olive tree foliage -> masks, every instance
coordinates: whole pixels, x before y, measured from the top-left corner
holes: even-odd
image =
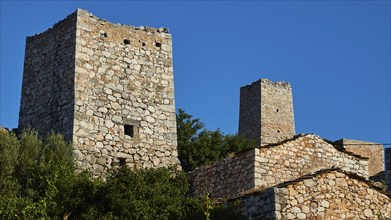
[[[76,219],[187,219],[189,213],[195,212],[195,208],[191,209],[188,207],[197,207],[198,201],[187,197],[188,184],[186,175],[182,172],[165,168],[145,170],[132,170],[125,168],[118,170],[112,170],[105,180],[99,179],[92,179],[88,172],[77,173],[72,157],[72,147],[66,143],[60,135],[51,135],[43,141],[33,130],[26,130],[18,140],[15,134],[0,131],[0,219],[57,219],[61,218]]]
[[[32,130],[26,130],[18,137],[13,133],[0,129],[0,219],[166,219],[213,219],[242,219],[241,215],[237,213],[231,203],[218,203],[211,205],[208,199],[202,199],[192,198],[188,196],[189,183],[185,172],[167,168],[134,170],[125,167],[115,170],[111,170],[105,179],[93,179],[88,171],[77,172],[72,155],[72,146],[64,140],[61,135],[53,134],[44,139],[40,138],[37,132]],[[178,143],[179,158],[185,171],[189,171],[201,166],[214,162],[246,148],[253,147],[245,139],[236,135],[225,135],[220,130],[212,131],[206,129],[204,124],[181,109],[177,115]]]
[[[254,147],[254,142],[248,142],[244,137],[237,135],[224,135],[219,129],[214,131],[208,130],[199,118],[193,118],[193,116],[187,113],[183,109],[179,109],[177,115],[178,153],[179,159],[184,170],[189,171],[193,170],[198,167],[209,164],[222,159],[235,153],[242,150]]]
[[[28,218],[41,219],[47,219],[55,212],[59,212],[64,206],[63,202],[55,199],[61,189],[61,185],[67,185],[75,175],[74,170],[74,166],[71,154],[71,148],[63,139],[60,135],[50,135],[44,142],[38,137],[37,133],[31,130],[28,130],[21,135],[20,141],[15,134],[1,131],[0,134],[0,218],[9,219],[24,219]]]

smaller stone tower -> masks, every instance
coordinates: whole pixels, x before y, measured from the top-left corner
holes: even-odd
[[[240,105],[239,128],[239,134],[245,136],[250,140],[254,141],[262,146],[269,144],[277,143],[286,139],[293,137],[295,133],[293,108],[292,93],[290,84],[286,82],[273,82],[267,79],[261,79],[249,85],[240,88]]]

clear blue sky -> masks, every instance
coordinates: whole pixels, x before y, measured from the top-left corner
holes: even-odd
[[[25,41],[26,36],[44,31],[77,9],[83,8],[102,18],[112,22],[137,26],[168,27],[173,36],[174,67],[176,107],[181,108],[201,119],[209,129],[219,128],[226,133],[236,133],[238,125],[239,97],[239,88],[261,78],[268,78],[275,81],[290,81],[293,91],[296,128],[297,133],[314,133],[331,140],[346,138],[365,140],[383,143],[390,143],[391,112],[390,65],[390,1],[229,1],[225,2],[167,1],[128,2],[124,1],[65,1],[61,2],[43,1],[1,1],[1,92],[0,125],[12,128],[17,126],[21,88]]]

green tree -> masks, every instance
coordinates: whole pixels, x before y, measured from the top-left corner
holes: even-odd
[[[0,131],[0,219],[59,219],[63,218],[74,219],[205,219],[205,211],[210,212],[211,219],[239,219],[240,216],[229,203],[217,203],[209,206],[207,211],[204,200],[188,197],[189,183],[185,172],[167,168],[134,170],[124,167],[117,170],[112,170],[105,180],[92,178],[89,172],[77,173],[72,157],[72,147],[60,136],[52,134],[43,141],[34,130],[26,130],[19,139],[12,133]],[[224,141],[226,137],[219,131],[210,131],[204,130],[198,133],[202,124],[188,117],[193,124],[188,129],[194,132],[188,136],[192,141],[185,140],[191,146],[199,146],[190,149],[191,161],[194,161],[194,165],[217,159],[231,150]],[[226,146],[222,152],[219,146]],[[201,149],[201,153],[197,153],[196,149]]]
[[[203,123],[198,119],[194,119],[192,115],[188,114],[182,109],[178,109],[178,112],[176,117],[177,121],[177,128],[178,146],[177,151],[178,149],[178,156],[181,163],[183,170],[188,171],[194,169],[198,165],[194,159],[192,158],[197,150],[194,146],[194,144],[198,138],[198,132],[205,127]]]
[[[43,142],[36,132],[31,130],[26,130],[21,136],[19,141],[15,134],[7,132],[0,132],[0,219],[46,219],[58,216],[58,214],[64,212],[67,207],[62,206],[63,200],[56,200],[57,196],[61,193],[61,185],[68,187],[72,185],[70,181],[74,179],[76,175],[73,161],[71,153],[71,146],[65,142],[61,136],[52,134]]]
[[[104,185],[100,188],[96,194],[95,204],[93,208],[101,215],[117,219],[184,219],[185,215],[186,194],[188,190],[188,184],[186,175],[182,172],[176,171],[172,169],[162,168],[154,169],[132,170],[124,166],[123,168],[113,171],[108,177]]]
[[[178,151],[178,155],[182,166],[185,171],[191,171],[198,167],[209,164],[222,159],[235,153],[242,150],[254,147],[254,143],[247,141],[244,137],[237,135],[225,135],[218,129],[214,131],[207,130],[199,118],[193,118],[193,116],[187,113],[183,109],[179,109],[177,116]]]
[[[18,212],[19,204],[23,203],[23,200],[19,198],[18,193],[21,187],[17,180],[13,175],[17,164],[19,151],[19,143],[15,134],[10,134],[6,131],[0,130],[0,219],[12,219],[16,217]]]

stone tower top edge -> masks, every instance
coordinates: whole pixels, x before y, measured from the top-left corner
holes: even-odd
[[[253,82],[252,83],[241,87],[241,89],[246,89],[244,88],[250,89],[255,86],[263,84],[264,85],[269,85],[276,86],[284,88],[291,89],[291,86],[289,82],[279,81],[275,81],[275,82],[266,78],[262,78],[258,80]]]
[[[67,17],[56,23],[53,26],[42,32],[27,36],[27,40],[29,40],[33,38],[44,34],[51,31],[53,29],[54,29],[63,23],[68,20],[71,20],[74,16],[89,17],[94,18],[104,23],[112,23],[104,19],[98,17],[94,15],[90,12],[84,9],[78,8],[74,11],[74,12],[68,15]],[[151,33],[163,33],[170,34],[169,29],[164,27],[156,28],[152,27],[140,26],[139,27],[125,24],[114,24],[120,26],[128,27],[136,31],[143,31]]]
[[[293,137],[295,133],[293,107],[292,90],[289,82],[274,82],[266,78],[262,78],[249,85],[240,88],[239,134],[243,135],[249,139],[254,141],[262,146],[267,144],[276,143]]]
[[[153,27],[139,26],[138,27],[136,26],[124,24],[120,24],[118,23],[114,25],[127,27],[131,28],[134,30],[139,31],[143,31],[153,33],[157,33],[155,32],[162,33],[169,33],[169,29],[164,27],[157,28]],[[106,20],[107,19],[100,18],[94,15],[90,12],[84,9],[78,8],[77,8],[76,12],[78,16],[95,18],[95,19],[100,21],[104,23],[108,23],[115,24]]]
[[[76,11],[68,15],[67,17],[56,23],[51,27],[46,30],[42,32],[38,33],[28,36],[27,35],[27,40],[31,40],[31,39],[45,34],[49,32],[54,29],[55,29],[63,23],[69,20],[71,20],[76,16],[78,11],[76,9]]]

